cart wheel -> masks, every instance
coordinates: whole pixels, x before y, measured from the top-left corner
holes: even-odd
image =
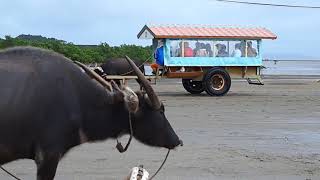
[[[206,92],[211,96],[222,96],[226,94],[229,90],[231,86],[231,79],[227,71],[222,68],[211,68],[204,77],[203,82],[203,86]]]
[[[202,81],[194,81],[191,79],[182,79],[182,83],[185,90],[190,93],[193,94],[199,94],[203,92],[204,91],[204,87],[203,86]]]

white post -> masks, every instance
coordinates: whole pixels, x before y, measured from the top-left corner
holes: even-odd
[[[181,46],[181,57],[184,57],[184,40],[181,40],[182,45]]]

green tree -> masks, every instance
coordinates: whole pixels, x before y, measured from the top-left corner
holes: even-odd
[[[126,54],[133,59],[144,61],[148,60],[152,60],[152,50],[151,46],[144,47],[135,45],[129,45],[111,46],[107,43],[102,43],[98,45],[75,45],[62,40],[58,40],[53,38],[48,38],[40,36],[24,35],[20,35],[13,39],[11,36],[5,36],[5,39],[0,39],[0,49],[16,46],[32,46],[52,50],[65,56],[71,59],[86,63],[90,63],[94,62],[101,63],[111,58],[116,58],[125,57]]]

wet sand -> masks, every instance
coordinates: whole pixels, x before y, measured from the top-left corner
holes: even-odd
[[[224,97],[210,97],[204,93],[200,95],[191,95],[185,92],[179,80],[165,80],[154,86],[166,108],[166,114],[177,133],[184,142],[184,146],[172,151],[163,169],[158,175],[156,179],[181,179],[185,180],[214,179],[277,179],[283,180],[320,179],[320,84],[319,79],[309,78],[302,78],[278,79],[275,77],[266,79],[264,86],[249,85],[243,81],[233,81],[230,92]],[[91,144],[85,144],[73,149],[63,159],[59,165],[57,172],[56,179],[98,180],[115,179],[123,179],[132,167],[142,164],[152,175],[160,165],[166,153],[165,149],[150,148],[134,140],[127,153],[119,154],[115,148],[116,143],[113,139],[103,142]],[[23,179],[35,179],[35,164],[29,160],[20,160],[4,166]],[[12,179],[0,170],[0,180]],[[127,137],[123,137],[121,141],[126,142]]]

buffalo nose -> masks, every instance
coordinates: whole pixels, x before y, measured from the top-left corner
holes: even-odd
[[[179,140],[180,144],[180,146],[183,146],[183,141],[181,140]]]

